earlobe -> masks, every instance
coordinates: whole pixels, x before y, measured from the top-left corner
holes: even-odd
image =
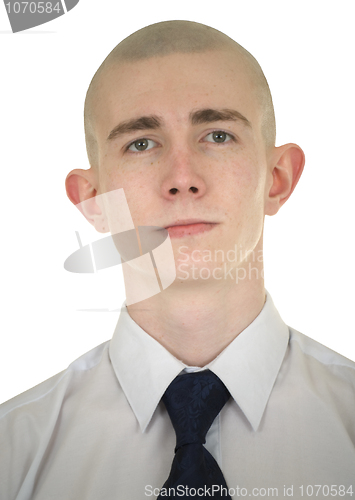
[[[269,177],[268,192],[266,192],[265,209],[265,215],[275,215],[281,207],[291,195],[297,184],[303,171],[305,160],[305,156],[303,151],[297,144],[287,144],[275,149],[270,162],[270,169],[268,172]]]
[[[104,233],[109,231],[108,224],[102,207],[99,207],[97,194],[98,186],[94,173],[90,170],[75,169],[68,174],[65,181],[66,192],[69,199],[85,217],[89,223],[93,225],[98,232]]]

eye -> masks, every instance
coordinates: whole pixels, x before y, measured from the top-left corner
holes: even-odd
[[[131,143],[127,148],[128,149],[134,152],[140,152],[148,150],[157,145],[158,144],[154,141],[149,139],[143,138],[141,138]]]
[[[207,142],[211,142],[220,143],[229,142],[229,140],[234,140],[234,138],[229,134],[223,131],[214,131],[206,136],[205,139]]]

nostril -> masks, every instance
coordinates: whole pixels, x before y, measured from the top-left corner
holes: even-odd
[[[176,188],[172,188],[168,191],[172,194],[176,194],[178,191],[178,189]],[[198,188],[197,188],[193,186],[189,188],[191,189],[190,190],[194,193],[198,192]]]

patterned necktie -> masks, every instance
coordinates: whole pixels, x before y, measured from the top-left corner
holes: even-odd
[[[172,497],[184,498],[190,497],[194,494],[198,498],[231,499],[223,474],[216,461],[203,445],[206,441],[206,434],[214,420],[230,397],[228,390],[217,376],[209,370],[179,375],[174,379],[162,397],[176,433],[176,442],[175,453],[170,474],[157,500]],[[191,489],[190,496],[187,492]]]

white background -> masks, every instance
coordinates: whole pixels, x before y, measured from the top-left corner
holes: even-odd
[[[111,338],[119,312],[82,312],[77,309],[101,308],[118,309],[125,298],[120,269],[109,270],[109,274],[75,275],[65,271],[63,265],[65,258],[79,247],[74,231],[79,230],[83,245],[99,237],[67,198],[64,185],[66,174],[74,168],[88,168],[83,131],[83,107],[86,90],[95,71],[116,44],[131,33],[149,24],[165,20],[182,19],[204,23],[226,33],[250,51],[260,62],[271,87],[277,119],[277,145],[295,141],[305,150],[306,167],[296,191],[277,215],[266,219],[265,238],[266,286],[286,323],[355,361],[354,295],[354,135],[354,9],[352,1],[302,1],[180,0],[176,2],[147,1],[81,0],[74,9],[59,19],[25,32],[12,35],[4,6],[0,4],[0,36],[1,76],[0,80],[1,238],[0,403],[52,376],[89,349]]]

